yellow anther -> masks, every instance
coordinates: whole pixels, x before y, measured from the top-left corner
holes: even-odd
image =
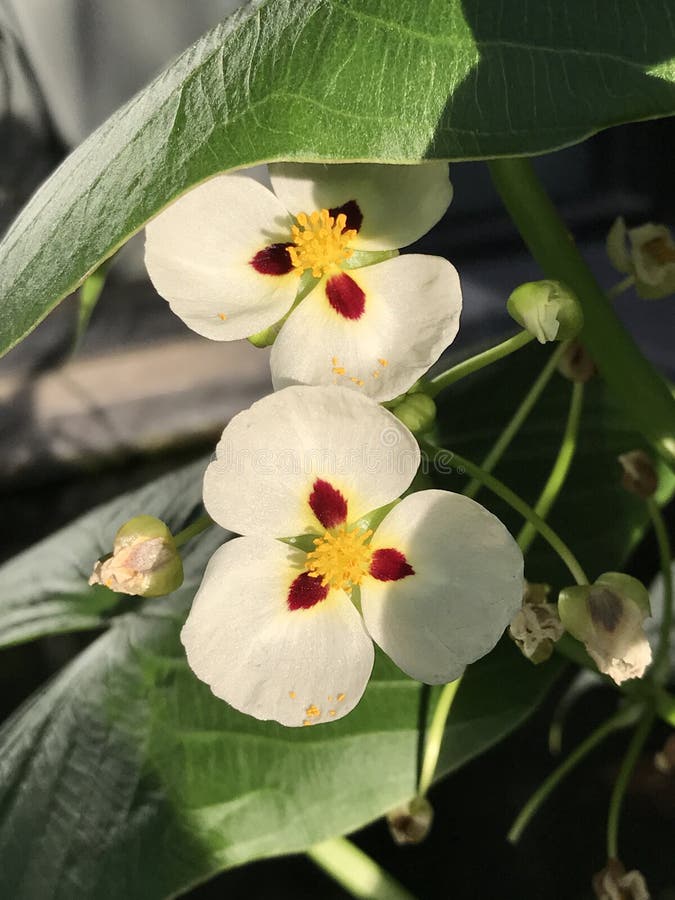
[[[218,318],[224,321],[227,319],[227,315],[225,313],[221,312],[219,313],[218,314]]]
[[[304,725],[302,726],[311,726],[312,724],[311,720],[307,719],[305,719],[302,724]]]
[[[372,377],[376,379],[377,378],[380,376],[380,371],[378,370],[376,370],[372,372]]]
[[[345,375],[345,368],[343,367],[334,366],[332,370],[334,375],[335,374],[341,376]]]
[[[332,359],[332,365],[335,366],[339,365],[339,361],[337,357],[333,356]]]
[[[296,697],[296,692],[294,691],[289,691],[289,696],[291,699],[295,699]]]
[[[345,693],[340,693],[339,695],[338,693],[337,700],[338,702],[342,702],[345,699],[346,695]]]
[[[350,377],[350,381],[360,387],[364,386],[364,382],[362,379],[355,377]]]
[[[319,708],[312,704],[305,710],[306,715],[310,718],[315,718],[321,715]]]
[[[323,537],[314,539],[315,549],[307,555],[306,569],[310,576],[320,578],[324,586],[351,591],[352,587],[359,584],[368,572],[372,556],[372,552],[367,542],[372,535],[372,530],[362,531],[358,529],[349,530],[344,526],[333,533],[327,532]]]
[[[383,358],[379,358],[377,361],[383,368],[388,366],[388,362],[389,361]]]
[[[329,712],[329,716],[335,716],[336,714],[336,710],[334,709],[330,709]]]
[[[353,251],[347,246],[357,233],[354,229],[346,229],[346,217],[342,212],[334,219],[326,208],[311,213],[311,216],[301,212],[296,218],[298,223],[291,228],[293,244],[288,249],[289,256],[294,267],[302,272],[308,269],[312,271],[313,276],[319,278],[331,271],[339,269],[342,263],[351,256]]]

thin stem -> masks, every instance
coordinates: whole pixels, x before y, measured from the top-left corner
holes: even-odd
[[[419,782],[418,791],[419,796],[425,796],[432,784],[438,761],[444,735],[445,727],[453,702],[461,681],[461,677],[456,680],[445,685],[440,694],[426,738]]]
[[[635,275],[630,274],[612,286],[607,292],[607,296],[612,300],[630,288],[635,284]]]
[[[472,476],[477,478],[486,486],[518,512],[528,521],[532,523],[535,528],[549,544],[565,564],[578,585],[588,584],[588,580],[583,569],[571,550],[548,524],[523,500],[516,493],[490,474],[482,470],[479,466],[456,453],[442,448],[437,447],[425,441],[421,443],[434,460],[442,459],[445,467],[450,459],[456,467],[462,468]]]
[[[337,882],[354,897],[366,900],[414,900],[413,896],[376,862],[352,843],[345,838],[335,838],[316,845],[308,850],[307,854],[314,863]]]
[[[607,853],[609,859],[618,858],[618,832],[622,803],[638,758],[651,730],[655,715],[653,710],[650,706],[644,713],[632,737],[625,755],[611,795],[607,826]]]
[[[666,383],[643,355],[616,315],[611,303],[604,294],[577,248],[570,234],[533,170],[531,163],[524,158],[493,159],[489,164],[492,177],[505,205],[534,257],[549,277],[562,280],[573,290],[582,305],[585,322],[581,337],[603,376],[637,427],[675,470],[675,402]]]
[[[652,672],[652,676],[660,685],[668,679],[670,667],[670,645],[673,616],[673,576],[671,564],[672,559],[671,552],[666,524],[658,504],[653,498],[649,498],[646,503],[652,522],[658,546],[660,567],[663,581],[663,606],[658,648],[656,652]]]
[[[521,331],[499,344],[461,362],[444,372],[424,384],[422,390],[433,398],[442,390],[461,379],[505,357],[526,345],[534,339],[533,335],[526,331]]]
[[[197,519],[193,523],[182,530],[174,536],[174,542],[177,549],[182,546],[194,537],[206,530],[215,524],[209,515],[205,513]]]
[[[564,343],[559,345],[549,358],[546,364],[537,378],[530,388],[512,417],[502,431],[492,448],[480,464],[483,471],[490,473],[496,466],[529,415],[551,378],[566,347]],[[465,495],[474,499],[482,485],[479,479],[472,479],[464,492]]]
[[[597,727],[545,780],[529,799],[516,818],[513,823],[507,837],[510,843],[517,843],[528,824],[544,802],[560,782],[597,746],[614,731],[628,725],[632,719],[632,710],[629,718],[628,709],[622,709]]]
[[[534,508],[536,512],[542,519],[546,519],[566,480],[574,455],[576,448],[583,405],[584,387],[583,383],[574,383],[566,426],[559,451],[546,483]],[[529,521],[523,527],[517,538],[517,542],[525,555],[538,532]]]

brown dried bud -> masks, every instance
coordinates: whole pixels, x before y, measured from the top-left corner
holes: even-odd
[[[586,383],[597,374],[597,368],[593,359],[580,341],[576,339],[570,341],[564,351],[558,363],[558,371],[569,380],[579,383]]]
[[[625,489],[643,499],[647,499],[654,495],[658,487],[658,476],[653,459],[645,451],[638,449],[619,455],[618,460],[623,469],[621,483]]]
[[[391,836],[397,845],[417,844],[424,840],[429,832],[433,819],[433,808],[425,797],[417,796],[410,801],[396,808],[386,815]]]
[[[626,872],[622,863],[617,859],[609,859],[605,869],[595,874],[591,883],[597,900],[650,900],[650,895],[643,875],[637,870]]]

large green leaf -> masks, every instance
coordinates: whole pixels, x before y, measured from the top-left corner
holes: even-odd
[[[170,896],[228,866],[269,855],[302,850],[324,838],[358,828],[414,794],[423,690],[380,655],[364,699],[351,715],[326,727],[288,729],[242,716],[214,697],[187,667],[178,636],[203,566],[223,535],[207,534],[186,557],[187,584],[170,598],[146,602],[139,611],[115,617],[110,628],[8,722],[0,733],[0,854],[4,892],[16,900],[119,900],[153,900]],[[438,774],[462,764],[515,728],[536,705],[560,670],[557,665],[535,670],[508,641],[469,671],[447,730],[447,743]]]
[[[109,255],[175,196],[214,173],[270,159],[415,161],[425,158],[466,159],[541,152],[577,141],[603,127],[627,121],[671,114],[675,111],[675,26],[670,0],[636,0],[620,7],[577,0],[557,3],[552,0],[424,0],[257,0],[200,40],[171,67],[91,136],[64,164],[30,202],[0,247],[0,353],[12,347]]]

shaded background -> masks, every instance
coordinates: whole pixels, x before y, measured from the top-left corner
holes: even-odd
[[[77,307],[70,297],[24,342],[0,362],[0,504],[0,557],[8,557],[98,503],[210,449],[229,417],[269,390],[267,354],[248,345],[210,343],[190,333],[149,286],[142,264],[142,242],[136,238],[118,255],[82,346],[74,357],[71,352]],[[225,0],[0,0],[0,232],[58,161],[181,50],[240,4]],[[609,792],[626,740],[619,735],[588,761],[542,811],[516,851],[505,844],[504,835],[521,804],[553,766],[546,748],[546,729],[564,681],[528,726],[436,788],[431,796],[440,811],[430,839],[419,848],[394,849],[382,822],[363,831],[357,840],[421,898],[576,898],[590,896],[589,875],[603,865],[604,825]],[[536,160],[539,171],[603,284],[618,281],[604,255],[604,236],[616,214],[625,214],[630,224],[671,218],[675,186],[672,120],[614,128],[582,144]],[[461,272],[465,301],[462,330],[452,350],[461,354],[500,337],[512,328],[503,303],[517,283],[540,276],[503,211],[484,165],[464,162],[451,168],[456,198],[442,222],[412,249],[448,256]],[[675,898],[675,779],[655,773],[650,758],[666,735],[657,732],[640,764],[623,818],[622,845],[626,863],[647,872],[655,898]],[[226,874],[189,894],[193,897],[344,897],[344,893],[302,857],[262,862]],[[6,651],[0,657],[5,715],[80,648],[85,638],[65,636]],[[668,375],[674,376],[675,306],[670,302],[641,302],[627,293],[616,306],[647,355]],[[586,696],[572,714],[565,744],[568,749],[611,709],[615,694],[599,689]],[[646,576],[655,570],[655,548],[649,539],[633,561],[633,572]]]

